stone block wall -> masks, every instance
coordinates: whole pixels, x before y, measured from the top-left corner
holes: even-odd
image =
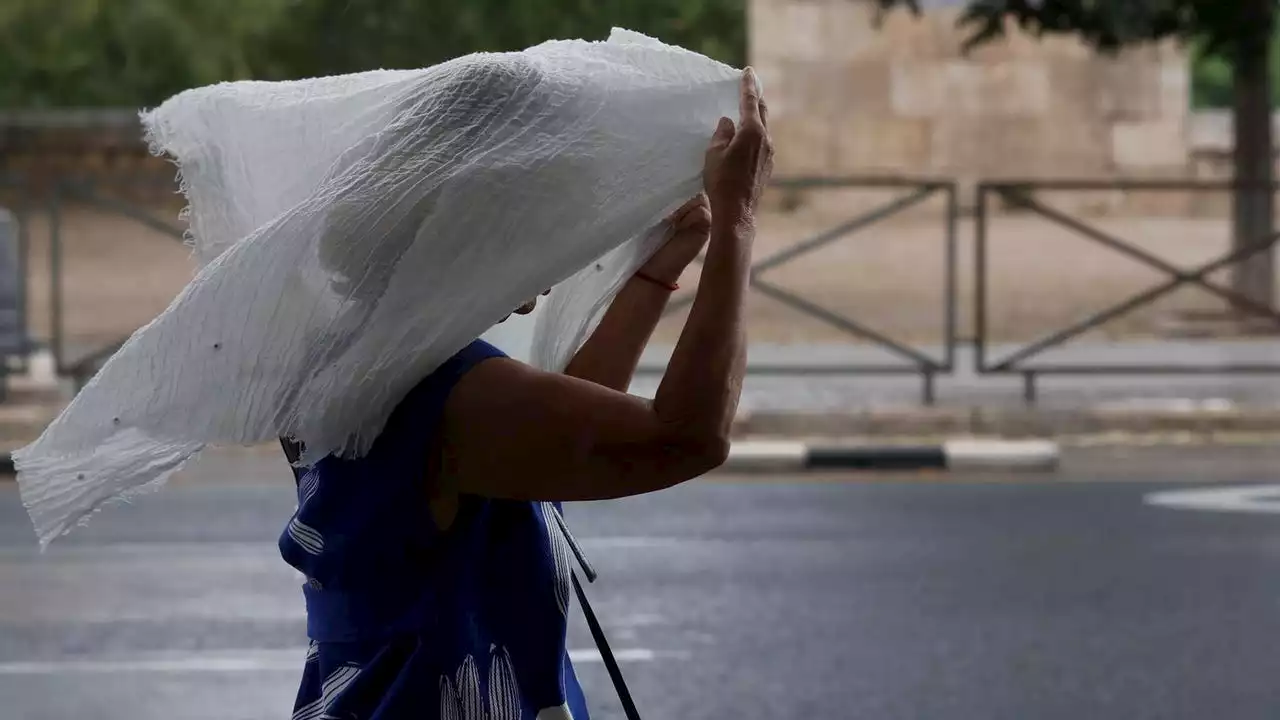
[[[1173,43],[1134,49],[1114,58],[1101,57],[1071,37],[1034,38],[1011,27],[1006,39],[963,53],[964,31],[955,26],[960,11],[954,7],[932,8],[919,18],[903,10],[881,15],[872,0],[750,0],[750,62],[758,69],[769,99],[779,175],[899,175],[956,178],[966,187],[980,179],[1114,178],[1188,178],[1193,166],[1189,144],[1189,71],[1186,55]],[[1122,209],[1114,193],[1080,199],[1084,204]],[[1187,203],[1166,195],[1161,202]]]

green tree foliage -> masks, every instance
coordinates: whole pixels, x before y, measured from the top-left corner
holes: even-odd
[[[1231,107],[1235,59],[1242,46],[1259,27],[1258,19],[1243,2],[1221,0],[977,0],[968,4],[961,22],[970,28],[969,45],[975,45],[1001,35],[1008,17],[1025,30],[1035,33],[1072,33],[1101,50],[1110,52],[1129,45],[1154,40],[1176,38],[1189,42],[1192,53],[1192,77],[1193,103],[1196,107]],[[1280,69],[1280,55],[1273,37],[1270,66],[1274,72]],[[881,6],[915,6],[914,0],[881,0]],[[1280,86],[1272,90],[1272,106],[1280,105]]]
[[[253,49],[262,42],[286,0],[221,0],[209,3],[178,0],[5,0],[0,3],[0,107],[130,105],[151,103],[190,86],[252,76],[254,66]]]
[[[466,0],[300,0],[277,27],[268,52],[273,64],[268,71],[272,77],[333,74],[379,67],[397,68],[426,66],[470,52],[516,50],[553,38],[603,39],[613,26],[627,27],[738,64],[745,55],[745,14],[742,0]]]
[[[1228,108],[1232,106],[1233,68],[1233,58],[1208,52],[1204,42],[1198,41],[1191,45],[1192,62],[1191,66],[1192,76],[1191,80],[1192,104],[1194,108]],[[1272,36],[1269,61],[1269,66],[1274,77],[1280,77],[1280,27]],[[1273,107],[1280,108],[1280,83],[1272,87],[1271,102]]]
[[[1013,19],[1025,30],[1035,33],[1069,33],[1077,35],[1101,50],[1113,51],[1127,45],[1166,38],[1177,38],[1188,42],[1192,59],[1192,105],[1197,108],[1226,108],[1232,105],[1234,58],[1239,42],[1253,20],[1240,12],[1242,3],[1233,0],[977,0],[968,4],[960,22],[972,31],[967,41],[970,47],[1003,34],[1005,17]],[[917,0],[877,0],[885,10],[901,7],[917,11],[931,3]],[[1270,64],[1273,73],[1280,73],[1280,30],[1276,31],[1271,41]],[[1272,90],[1272,105],[1280,108],[1280,85]]]
[[[0,107],[133,106],[154,104],[183,89],[236,78],[285,79],[374,69],[422,67],[470,52],[520,49],[553,38],[603,39],[612,26],[628,27],[739,65],[745,60],[745,0],[387,0],[9,0],[0,0]]]
[[[1076,35],[1099,50],[1110,52],[1139,43],[1170,38],[1205,41],[1204,52],[1210,55],[1232,56],[1260,30],[1266,32],[1255,12],[1256,3],[1218,0],[969,0],[959,23],[972,30],[967,43],[973,46],[1003,35],[1007,20],[1012,20],[1022,29],[1033,34],[1063,33]],[[921,9],[921,0],[877,0],[883,9],[905,7],[917,12]]]

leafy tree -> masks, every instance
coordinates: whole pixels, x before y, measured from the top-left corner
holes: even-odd
[[[1190,44],[1192,107],[1197,109],[1210,108],[1230,108],[1232,104],[1233,84],[1233,71],[1231,59],[1220,54],[1211,54],[1206,52],[1206,43],[1201,39]],[[1272,34],[1269,65],[1273,74],[1280,70],[1280,25]],[[1272,109],[1280,108],[1280,83],[1273,83],[1271,97]]]
[[[1232,63],[1222,56],[1206,54],[1201,44],[1197,43],[1192,49],[1191,74],[1191,104],[1193,108],[1231,108],[1233,98]],[[1277,105],[1274,89],[1272,105]]]
[[[471,52],[517,50],[554,38],[604,39],[612,26],[623,26],[731,62],[740,63],[745,55],[745,0],[466,0],[296,0],[282,17],[267,42],[261,74],[272,77],[316,76],[378,68],[423,67]]]
[[[746,39],[745,0],[262,0],[0,0],[0,107],[133,106],[154,104],[188,87],[244,78],[285,79],[385,68],[423,67],[470,52],[516,50],[554,38],[604,39],[612,26],[628,27],[738,65],[744,60]]]
[[[1232,75],[1231,103],[1234,113],[1235,144],[1233,161],[1238,185],[1233,196],[1233,244],[1239,250],[1269,241],[1273,228],[1273,144],[1271,116],[1272,80],[1268,53],[1276,27],[1276,0],[968,0],[958,24],[970,30],[965,46],[972,47],[1003,36],[1008,19],[1030,34],[1073,34],[1102,52],[1112,53],[1126,47],[1172,38],[1199,44],[1205,56],[1228,62]],[[1234,287],[1257,302],[1272,305],[1274,296],[1274,252],[1266,249],[1234,267]],[[920,13],[920,0],[876,0],[884,10],[903,6]]]
[[[286,0],[221,0],[215,3],[154,0],[5,0],[0,3],[0,107],[101,106],[134,106],[155,103],[176,92],[197,85],[253,76],[254,67],[253,50],[278,18]]]

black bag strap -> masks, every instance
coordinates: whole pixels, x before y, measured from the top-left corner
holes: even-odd
[[[604,629],[595,618],[595,611],[591,610],[591,604],[586,598],[586,592],[582,591],[582,583],[577,582],[577,573],[569,573],[573,584],[573,590],[577,595],[577,601],[582,607],[582,614],[586,619],[586,625],[591,631],[591,638],[595,638],[595,648],[600,651],[600,660],[604,660],[604,669],[609,671],[609,679],[613,680],[613,688],[618,694],[618,698],[622,703],[622,711],[627,713],[627,720],[640,720],[640,711],[636,709],[636,703],[631,698],[631,691],[628,691],[626,679],[622,675],[622,667],[618,667],[618,661],[609,647],[609,641],[604,636]]]
[[[301,456],[301,445],[294,440],[282,437],[279,439],[285,456],[290,464],[291,469],[296,469],[296,464],[299,460]]]
[[[571,581],[590,631],[613,684],[628,720],[641,720],[622,673],[602,628],[593,610],[576,573],[571,571]],[[599,576],[587,560],[580,547],[558,511],[553,510],[553,514],[561,532],[583,570],[589,582],[594,582]],[[299,482],[300,476],[296,464],[301,456],[302,447],[297,441],[281,436],[280,441],[285,456],[289,462],[295,478],[295,483]]]
[[[615,657],[612,652],[603,630],[589,602],[576,573],[571,573],[571,580],[588,625],[619,698],[628,720],[640,720],[640,717]]]
[[[279,439],[285,456],[288,461],[295,480],[295,485],[299,485],[301,478],[301,474],[297,466],[301,456],[302,448],[298,442],[289,438],[281,437]]]
[[[612,681],[628,720],[640,720],[640,717],[615,657],[602,628],[593,610],[576,573],[571,572],[571,580],[588,626]],[[562,534],[581,567],[589,583],[595,581],[599,575],[587,559],[576,539],[570,531],[560,512],[552,506],[552,513]]]

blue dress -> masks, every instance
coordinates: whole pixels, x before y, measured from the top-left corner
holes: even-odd
[[[559,504],[495,500],[463,495],[454,523],[444,532],[435,527],[428,500],[433,455],[444,402],[455,383],[476,364],[503,353],[478,339],[422,381],[399,405],[369,453],[360,459],[325,458],[299,474],[297,511],[278,541],[283,558],[307,578],[304,588],[310,644],[293,720],[428,720],[588,720],[586,705],[566,649],[567,612],[570,600],[570,548],[558,525]]]

